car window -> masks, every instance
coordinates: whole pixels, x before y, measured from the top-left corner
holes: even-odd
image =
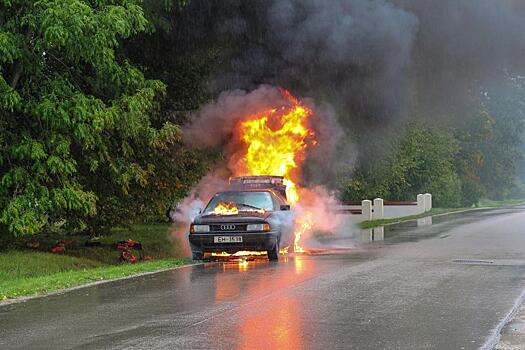
[[[247,191],[245,192],[225,192],[216,194],[211,200],[207,206],[204,212],[207,213],[213,212],[216,206],[220,203],[233,203],[241,211],[245,210],[247,211],[255,209],[263,209],[266,211],[270,211],[274,210],[274,205],[270,193],[266,192],[261,192]]]

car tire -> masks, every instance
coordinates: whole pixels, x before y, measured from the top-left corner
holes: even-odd
[[[267,253],[269,261],[278,261],[279,259],[279,241],[278,239],[273,249],[272,250],[268,250]]]
[[[192,260],[196,261],[197,260],[202,260],[203,256],[203,253],[201,252],[192,252]]]

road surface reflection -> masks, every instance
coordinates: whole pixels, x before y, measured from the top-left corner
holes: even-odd
[[[294,294],[289,291],[290,286],[309,279],[318,273],[318,268],[314,261],[311,257],[298,255],[294,256],[282,256],[280,263],[271,263],[263,259],[256,259],[252,261],[243,260],[219,263],[218,269],[222,270],[215,280],[215,303],[234,302],[240,302],[237,307],[233,310],[211,320],[210,329],[210,336],[222,336],[227,333],[232,344],[239,349],[252,349],[256,348],[275,349],[303,349],[302,338],[304,331],[301,321],[301,302]],[[234,323],[224,322],[224,318],[236,318]],[[225,329],[226,324],[235,325],[235,329]],[[246,278],[239,279],[237,274],[245,274]],[[257,300],[256,304],[250,300]]]

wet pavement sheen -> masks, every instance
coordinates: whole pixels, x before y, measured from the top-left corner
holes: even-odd
[[[476,212],[433,218],[433,224],[426,222],[387,226],[381,233],[364,231],[353,238],[326,238],[314,255],[286,256],[278,264],[261,260],[245,262],[208,263],[72,291],[63,294],[0,307],[0,349],[303,349],[476,349],[492,343],[500,325],[525,289],[525,211],[515,208]]]

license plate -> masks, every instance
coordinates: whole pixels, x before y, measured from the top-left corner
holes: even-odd
[[[242,243],[243,241],[242,236],[214,236],[214,243]]]

